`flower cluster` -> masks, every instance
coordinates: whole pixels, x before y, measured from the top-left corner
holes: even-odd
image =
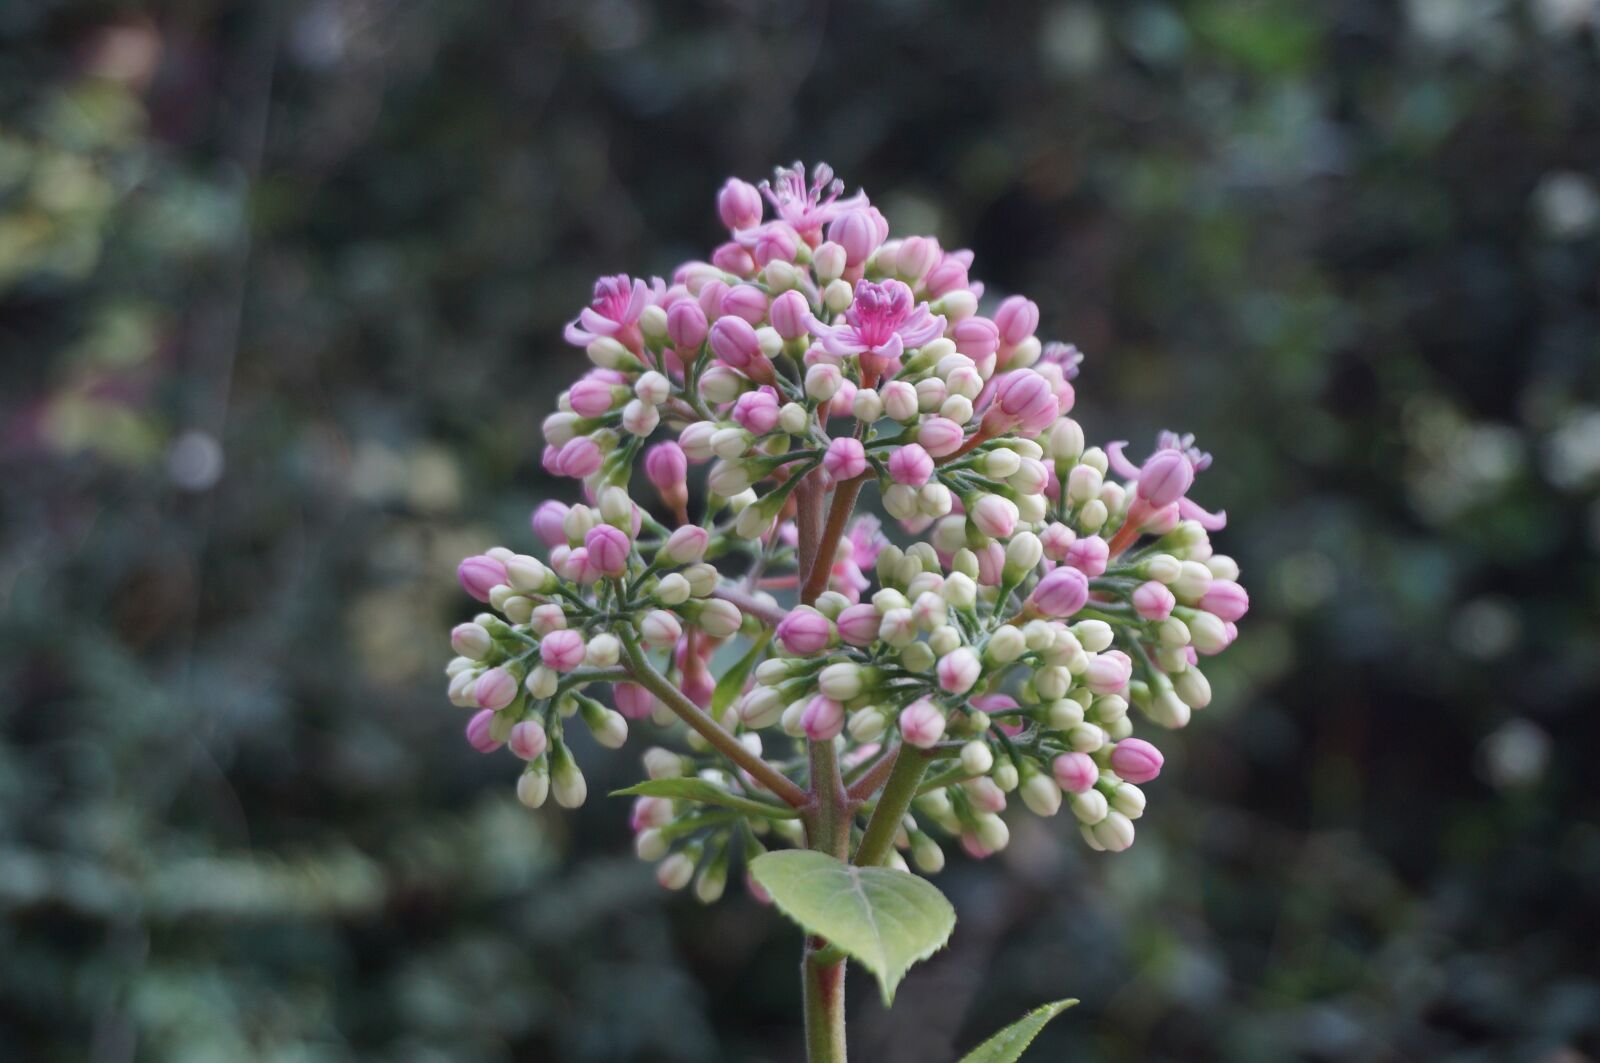
[[[720,895],[731,859],[780,840],[800,844],[820,785],[817,746],[834,752],[845,809],[859,827],[899,758],[920,757],[915,790],[881,862],[933,872],[943,865],[942,836],[981,858],[1007,845],[1004,813],[1014,797],[1042,817],[1067,810],[1093,849],[1128,848],[1163,754],[1134,733],[1134,711],[1159,728],[1181,728],[1212,696],[1200,661],[1228,647],[1249,604],[1235,564],[1209,543],[1224,521],[1188,498],[1210,460],[1189,438],[1165,433],[1140,464],[1118,443],[1090,447],[1072,413],[1080,356],[1072,346],[1040,342],[1038,306],[1021,295],[1002,299],[987,315],[969,254],[924,236],[897,237],[863,194],[845,198],[830,169],[793,167],[759,188],[733,178],[716,197],[729,237],[705,262],[685,262],[668,281],[605,277],[565,335],[595,366],[568,389],[544,424],[544,468],[580,482],[586,504],[542,503],[531,517],[544,560],[499,547],[460,563],[460,585],[490,609],[452,632],[449,699],[471,711],[467,739],[482,752],[505,745],[526,763],[517,792],[527,805],[582,803],[586,786],[564,734],[576,717],[602,746],[621,746],[634,720],[663,727],[643,761],[651,780],[695,780],[696,786],[642,788],[632,815],[639,855],[656,863],[662,884]],[[853,511],[870,483],[904,546],[892,544],[875,517]]]

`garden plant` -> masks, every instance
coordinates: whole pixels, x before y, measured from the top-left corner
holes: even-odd
[[[715,199],[730,240],[665,280],[606,276],[564,335],[594,363],[544,422],[544,468],[582,483],[583,504],[542,501],[530,517],[539,555],[499,546],[460,562],[459,583],[487,610],[453,629],[448,699],[468,712],[466,739],[484,754],[504,747],[523,763],[516,793],[528,807],[582,805],[588,791],[569,736],[581,727],[602,747],[622,748],[635,725],[647,728],[643,781],[626,789],[637,851],[664,885],[715,902],[733,873],[805,931],[802,981],[807,1051],[813,1063],[845,1060],[845,972],[852,960],[876,978],[886,1004],[908,969],[946,944],[956,913],[932,882],[951,845],[980,860],[1006,847],[1008,806],[1072,823],[1092,850],[1127,850],[1164,759],[1155,744],[1134,735],[1136,717],[1160,730],[1181,729],[1212,697],[1201,661],[1230,645],[1249,604],[1236,564],[1210,543],[1225,520],[1188,497],[1211,459],[1186,436],[1165,432],[1138,461],[1121,441],[1093,447],[1071,414],[1082,355],[1072,346],[1039,339],[1039,307],[1021,294],[992,300],[972,274],[972,255],[927,236],[896,237],[863,193],[848,196],[828,166],[792,166],[758,186],[730,178]],[[1015,1060],[1068,999],[1034,1011],[968,1055],[971,1061]]]

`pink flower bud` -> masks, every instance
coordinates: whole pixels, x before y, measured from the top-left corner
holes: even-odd
[[[1034,435],[1044,430],[1055,420],[1059,412],[1058,400],[1047,378],[1032,369],[1020,369],[1000,375],[996,384],[994,400],[984,419],[991,432],[1006,432],[1018,427],[1027,435]]]
[[[982,495],[974,505],[970,515],[973,524],[982,534],[995,538],[1009,538],[1015,531],[1019,516],[1017,506],[1009,500],[997,495]]]
[[[784,227],[772,226],[766,228],[759,233],[751,250],[757,265],[763,268],[773,261],[794,262],[798,249],[798,244],[792,231]]]
[[[673,819],[673,808],[671,799],[656,797],[641,797],[636,799],[630,814],[629,824],[632,831],[638,833],[646,829],[663,827]]]
[[[791,290],[783,293],[773,300],[770,309],[770,320],[772,326],[784,340],[793,340],[808,334],[807,318],[810,309],[804,296],[799,291]]]
[[[733,287],[722,298],[721,309],[723,314],[740,318],[752,325],[758,325],[766,316],[768,301],[765,293],[753,285],[741,284]]]
[[[1127,686],[1132,674],[1132,660],[1120,650],[1109,650],[1095,655],[1091,660],[1084,676],[1085,683],[1095,695],[1120,694]]]
[[[600,468],[603,456],[597,443],[590,437],[584,436],[573,439],[561,448],[557,466],[562,476],[581,479],[593,474]]]
[[[877,639],[880,625],[880,617],[876,608],[872,604],[863,603],[850,606],[841,611],[836,620],[837,627],[841,638],[846,642],[855,646],[867,646]]]
[[[1136,784],[1141,784],[1154,779],[1160,774],[1164,761],[1163,756],[1158,749],[1148,742],[1137,738],[1128,738],[1117,743],[1111,752],[1110,763],[1112,769],[1126,781]]]
[[[862,264],[876,249],[881,241],[878,229],[872,218],[864,211],[849,211],[835,218],[827,227],[827,238],[842,247],[845,251],[847,268]]]
[[[562,629],[548,633],[540,643],[540,657],[544,665],[559,673],[571,672],[582,664],[586,649],[585,639],[579,631],[571,629]]]
[[[645,471],[652,484],[661,492],[684,487],[686,481],[688,462],[682,447],[676,442],[669,440],[652,446],[647,452],[645,458]]]
[[[755,272],[755,261],[749,251],[737,242],[727,242],[717,247],[712,253],[712,263],[721,270],[740,276],[747,276]]]
[[[738,317],[722,317],[710,329],[710,343],[713,353],[727,365],[740,369],[746,368],[752,360],[762,355],[754,329],[748,321]]]
[[[492,710],[484,709],[473,715],[466,725],[465,732],[468,743],[478,752],[486,754],[498,749],[501,743],[493,738],[491,731],[495,716]]]
[[[1199,608],[1214,614],[1224,621],[1230,623],[1238,621],[1245,615],[1249,607],[1249,598],[1245,588],[1235,581],[1224,579],[1214,579],[1208,585],[1198,604]]]
[[[801,722],[807,737],[814,741],[829,741],[841,732],[844,722],[844,711],[840,702],[819,696],[813,698],[807,705],[802,715]]]
[[[603,576],[619,576],[626,571],[632,543],[622,530],[608,524],[600,524],[590,529],[585,537],[585,547],[588,552],[588,560]]]
[[[1065,564],[1077,569],[1092,578],[1103,575],[1107,567],[1109,556],[1109,547],[1105,540],[1099,536],[1088,536],[1076,540],[1066,549]]]
[[[696,563],[703,557],[709,541],[709,534],[706,529],[695,525],[685,525],[674,530],[661,549],[668,561],[679,565]]]
[[[530,761],[537,759],[547,749],[547,736],[543,727],[538,721],[529,719],[520,722],[513,726],[507,743],[514,755],[523,760]]]
[[[763,435],[772,431],[777,424],[781,408],[775,391],[768,386],[758,390],[742,393],[736,401],[732,413],[735,422],[754,435]]]
[[[898,724],[903,739],[907,744],[924,749],[933,747],[944,734],[946,722],[944,712],[927,699],[919,699],[900,712]]]
[[[515,699],[517,692],[517,680],[504,668],[497,667],[485,671],[474,683],[474,696],[480,708],[495,711],[503,709]]]
[[[564,521],[569,507],[557,501],[545,501],[535,508],[530,517],[530,522],[532,529],[539,539],[548,547],[565,545],[567,541],[564,529]]]
[[[979,563],[979,573],[978,582],[984,586],[998,586],[1002,578],[1005,559],[1005,549],[997,542],[992,542],[974,550]]]
[[[958,694],[965,693],[975,685],[982,673],[982,665],[977,655],[971,648],[962,646],[947,654],[938,661],[936,672],[939,685],[946,692]]]
[[[655,708],[656,700],[653,694],[642,686],[631,683],[616,683],[613,687],[613,700],[618,712],[629,720],[640,720],[648,718]]]
[[[500,562],[486,555],[477,555],[464,559],[458,566],[458,580],[463,589],[474,598],[482,602],[488,602],[490,591],[497,585],[504,584],[508,581],[505,566]]]
[[[1016,346],[1034,334],[1038,326],[1040,314],[1037,304],[1024,296],[1012,296],[1002,302],[995,315],[995,320],[1002,342],[1009,346]]]
[[[888,470],[895,482],[914,487],[920,487],[926,484],[932,476],[935,468],[932,458],[921,445],[913,443],[894,449],[888,461]]]
[[[705,313],[694,301],[682,300],[669,307],[667,314],[667,330],[669,338],[680,355],[686,359],[696,353],[707,335],[708,325]]]
[[[708,321],[713,321],[721,316],[721,300],[730,287],[719,277],[708,280],[700,289],[697,296],[697,304]]]
[[[1158,508],[1175,503],[1186,494],[1193,482],[1194,470],[1189,458],[1183,452],[1169,448],[1163,448],[1155,452],[1141,468],[1138,480],[1137,495],[1149,505]]]
[[[828,646],[832,633],[832,626],[824,615],[812,608],[803,606],[790,611],[779,623],[775,635],[789,653],[804,657],[816,655]]]
[[[936,242],[924,237],[914,236],[901,241],[898,251],[895,257],[897,271],[908,280],[915,281],[927,274],[935,263],[940,253]]]
[[[973,316],[957,323],[952,330],[951,337],[960,353],[978,361],[995,354],[999,344],[999,331],[994,321],[983,317]]]
[[[1069,752],[1057,756],[1052,763],[1052,773],[1059,786],[1065,791],[1071,793],[1084,793],[1091,789],[1098,780],[1099,770],[1092,757],[1085,753]]]
[[[858,439],[848,436],[841,436],[832,440],[825,453],[823,460],[824,469],[838,482],[853,479],[866,471],[867,461],[863,445]]]
[[[1062,523],[1056,522],[1047,526],[1040,536],[1046,557],[1055,562],[1064,562],[1069,550],[1076,538],[1076,532]]]
[[[1176,603],[1175,596],[1166,586],[1156,581],[1147,581],[1139,586],[1132,595],[1132,603],[1139,616],[1148,621],[1162,621],[1169,617]]]
[[[754,227],[761,222],[763,206],[760,194],[754,186],[737,178],[729,178],[717,195],[717,208],[720,219],[730,231],[738,231]]]
[[[615,384],[592,376],[587,376],[575,382],[568,392],[568,398],[574,412],[584,417],[598,417],[610,411],[615,404]]]
[[[923,422],[918,432],[918,441],[930,455],[936,458],[948,456],[958,451],[965,441],[965,432],[963,426],[952,420],[939,416],[930,416]]]
[[[947,255],[923,277],[923,291],[929,299],[937,299],[955,290],[967,288],[969,284],[969,273],[967,265],[949,255]]]
[[[1054,618],[1070,617],[1083,607],[1088,600],[1089,586],[1088,577],[1074,567],[1062,566],[1052,570],[1041,579],[1029,597],[1029,602],[1035,611],[1044,616]]]

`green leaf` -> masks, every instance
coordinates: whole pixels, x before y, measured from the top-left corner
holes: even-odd
[[[752,648],[719,679],[714,688],[710,709],[713,718],[720,719],[727,708],[742,691],[745,681],[758,663],[763,659],[771,634],[770,630],[756,641]]]
[[[1042,1006],[1028,1013],[1021,1019],[996,1034],[961,1059],[960,1063],[1015,1063],[1046,1024],[1063,1011],[1077,1004],[1077,999],[1066,999]]]
[[[648,796],[690,801],[720,806],[751,814],[774,818],[796,818],[800,813],[792,808],[738,795],[703,779],[691,777],[646,780],[633,786],[612,792],[610,796]]]
[[[910,967],[944,946],[955,924],[955,911],[940,891],[924,879],[902,871],[878,867],[861,869],[823,853],[801,850],[783,850],[764,854],[751,863],[750,872],[780,910],[807,931],[820,936],[863,964],[878,980],[885,1005],[892,1003],[895,988]]]

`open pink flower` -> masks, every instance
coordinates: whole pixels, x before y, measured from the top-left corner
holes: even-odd
[[[1105,450],[1111,471],[1124,478],[1139,481],[1138,496],[1156,508],[1176,501],[1180,518],[1194,520],[1209,531],[1221,530],[1226,524],[1226,513],[1221,511],[1212,514],[1185,496],[1194,477],[1211,466],[1212,456],[1194,446],[1194,435],[1163,431],[1158,436],[1157,448],[1143,467],[1135,466],[1122,454],[1128,442],[1118,441],[1106,445]],[[1186,471],[1167,452],[1175,452],[1188,462]]]
[[[854,355],[861,356],[863,367],[883,374],[892,370],[905,349],[920,347],[943,335],[946,319],[932,314],[925,303],[917,303],[910,288],[902,282],[891,279],[880,283],[863,280],[857,282],[852,304],[845,312],[845,323],[837,326],[825,324],[813,316],[808,317],[808,326],[826,353],[839,358]]]
[[[778,217],[811,246],[816,246],[826,225],[847,212],[868,207],[867,196],[859,191],[853,196],[841,199],[844,188],[843,182],[835,178],[832,168],[823,162],[813,167],[811,181],[807,181],[803,164],[796,162],[790,167],[776,169],[773,180],[761,184],[760,191],[773,206]]]
[[[579,347],[586,347],[597,339],[604,337],[617,338],[625,343],[636,335],[636,323],[653,295],[665,290],[664,282],[657,279],[653,286],[640,279],[633,279],[624,274],[601,278],[595,283],[592,304],[565,327],[564,335],[568,342]]]

